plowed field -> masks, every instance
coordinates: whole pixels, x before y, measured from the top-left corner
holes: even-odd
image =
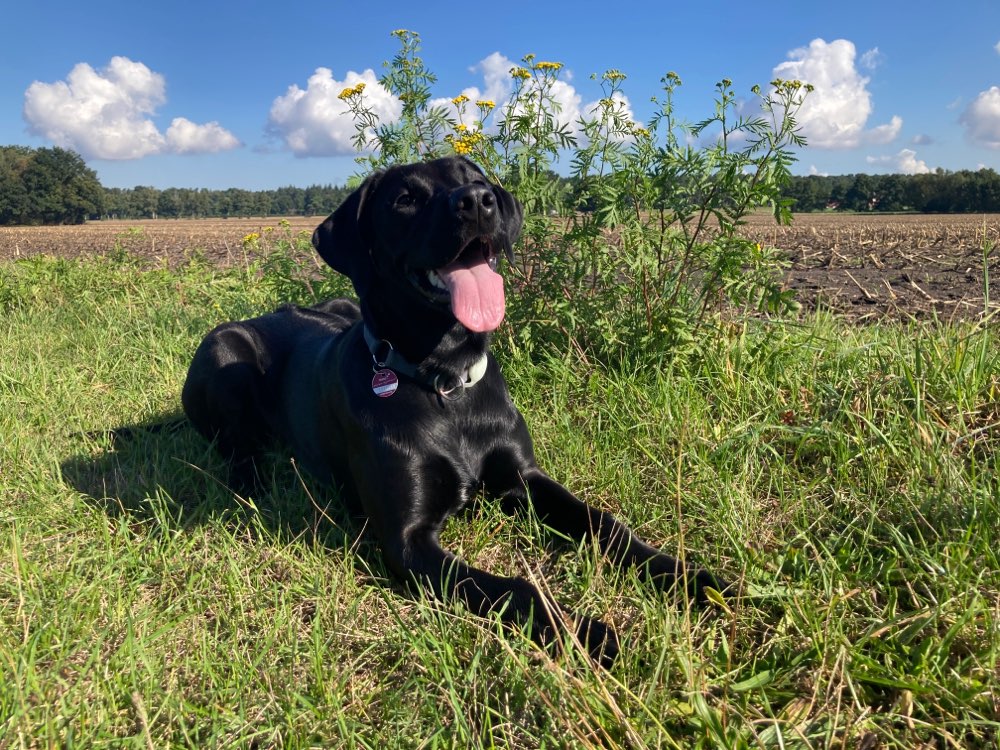
[[[1000,249],[984,260],[984,248],[1000,242],[1000,216],[846,215],[798,215],[792,227],[776,227],[768,217],[754,217],[745,229],[749,237],[784,250],[791,263],[785,282],[798,291],[800,301],[808,308],[823,305],[853,319],[922,318],[935,314],[944,317],[976,317],[984,312],[984,262],[989,266],[991,310],[1000,305]],[[255,242],[244,239],[255,233],[266,240],[284,232],[312,231],[322,217],[294,218],[242,219],[115,221],[97,222],[75,227],[0,227],[0,261],[40,254],[69,257],[110,252],[117,246],[157,262],[173,264],[196,254],[218,264],[241,263],[254,252]]]

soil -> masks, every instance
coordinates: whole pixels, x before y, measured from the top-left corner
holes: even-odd
[[[798,215],[793,226],[776,228],[757,217],[750,223],[749,234],[784,251],[791,263],[784,282],[797,291],[798,300],[807,308],[823,307],[855,320],[950,318],[975,318],[1000,309],[1000,250],[988,253],[988,249],[1000,243],[1000,216]],[[989,278],[989,304],[986,295],[985,280]]]
[[[797,291],[799,300],[806,309],[825,308],[856,321],[890,319],[975,318],[1000,308],[1000,251],[987,254],[983,250],[1000,243],[1000,215],[957,216],[801,214],[791,227],[779,227],[767,216],[754,216],[745,228],[746,235],[763,244],[781,249],[790,262],[784,282]],[[288,219],[151,220],[132,222],[96,222],[76,227],[0,227],[0,262],[40,254],[68,257],[107,253],[117,247],[170,266],[196,255],[221,266],[244,262],[258,244],[289,234],[310,233],[323,217],[296,217]],[[989,274],[989,305],[985,297],[984,270]],[[257,234],[261,240],[245,242],[251,234]]]

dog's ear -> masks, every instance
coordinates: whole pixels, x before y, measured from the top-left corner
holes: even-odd
[[[504,223],[504,252],[509,262],[513,264],[515,260],[513,246],[520,236],[523,223],[523,214],[521,205],[513,195],[501,187],[494,185],[493,191],[499,203]]]
[[[312,244],[324,261],[334,269],[350,278],[359,296],[368,287],[373,272],[372,245],[368,203],[383,175],[380,171],[371,175],[355,190],[345,200],[313,233]]]

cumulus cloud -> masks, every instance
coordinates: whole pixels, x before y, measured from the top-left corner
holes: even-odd
[[[959,119],[966,129],[966,136],[973,144],[993,149],[1000,149],[1000,87],[994,86],[989,89],[980,93],[968,106]]]
[[[516,64],[500,52],[495,52],[469,68],[469,72],[482,74],[484,85],[482,89],[477,86],[468,86],[459,93],[469,98],[471,106],[466,106],[465,124],[471,126],[470,120],[478,115],[478,108],[474,106],[476,101],[487,100],[494,102],[498,107],[493,112],[498,112],[503,103],[507,101],[513,89],[509,72]],[[436,107],[443,107],[453,119],[459,120],[459,112],[449,96],[431,100],[430,105]],[[495,114],[492,119],[495,123]]]
[[[995,51],[999,54],[1000,54],[1000,42],[998,42],[994,47]]]
[[[917,134],[911,139],[912,145],[930,145],[934,143],[933,137],[927,134]]]
[[[352,141],[356,133],[355,124],[347,106],[338,96],[345,89],[364,82],[364,103],[376,112],[381,123],[393,123],[402,113],[402,103],[379,83],[373,70],[367,69],[360,73],[348,71],[343,80],[335,79],[330,68],[317,68],[304,89],[295,84],[290,85],[285,94],[273,99],[266,129],[298,157],[352,155],[355,151]],[[511,114],[506,107],[514,88],[510,70],[520,65],[498,52],[494,52],[469,68],[469,72],[481,76],[481,82],[468,86],[453,95],[431,99],[428,106],[443,108],[451,119],[460,120],[460,112],[452,100],[460,94],[469,99],[465,105],[464,124],[471,127],[480,113],[476,101],[487,100],[494,102],[496,108],[483,126],[488,130],[496,128],[497,120]],[[590,116],[599,102],[583,103],[582,97],[573,85],[571,72],[564,69],[549,91],[558,106],[557,121],[579,138],[582,134],[578,123],[582,116]],[[629,118],[634,119],[630,102],[624,95],[616,94],[616,98]],[[529,87],[536,85],[531,80],[524,84]]]
[[[864,144],[888,144],[897,137],[902,127],[902,119],[897,116],[892,117],[889,123],[866,129],[872,110],[871,95],[867,87],[870,79],[861,75],[856,68],[856,47],[851,41],[841,39],[828,43],[822,39],[815,39],[806,47],[790,51],[788,60],[775,67],[772,74],[778,78],[808,82],[816,88],[808,96],[798,115],[798,121],[810,146],[832,149],[841,148],[854,148]],[[878,58],[877,49],[865,55],[868,64],[873,64]]]
[[[563,69],[558,80],[553,83],[549,92],[558,110],[555,114],[556,122],[567,128],[572,135],[579,139],[584,135],[579,120],[596,116],[600,106],[598,100],[583,103],[582,97],[572,82],[573,76],[571,70]],[[514,89],[510,75],[511,68],[519,66],[497,52],[482,61],[472,69],[483,73],[486,86],[486,98],[499,102],[508,100]],[[622,116],[634,121],[634,115],[629,98],[620,92],[616,92],[612,97],[618,106]],[[516,115],[520,107],[516,106],[512,111],[498,109],[498,116]],[[529,88],[538,86],[530,80],[524,84]]]
[[[293,83],[287,90],[286,94],[275,99],[271,106],[267,127],[268,132],[284,141],[285,145],[297,156],[333,156],[355,153],[351,142],[356,133],[354,121],[345,102],[337,98],[343,89],[365,83],[364,96],[366,105],[372,109],[383,123],[394,122],[402,113],[402,103],[379,83],[373,69],[367,69],[360,74],[350,70],[342,81],[335,80],[331,69],[320,67],[309,77],[305,90]]]
[[[514,89],[513,81],[510,75],[510,69],[521,66],[498,52],[494,52],[469,70],[483,74],[484,88],[481,94],[478,87],[474,86],[462,91],[472,99],[490,99],[498,105],[493,120],[517,114],[523,109],[520,105],[515,106],[512,110],[503,106],[509,99]],[[570,71],[563,69],[558,80],[553,83],[549,93],[559,110],[556,114],[556,120],[561,125],[567,126],[571,132],[578,133],[578,121],[583,111],[581,107],[582,98],[571,83],[572,75]],[[525,87],[529,90],[538,86],[530,79],[525,81]]]
[[[183,117],[174,118],[166,133],[166,140],[169,150],[174,153],[183,154],[211,153],[233,149],[240,145],[238,139],[215,121],[204,124],[197,124]]]
[[[164,137],[151,118],[166,101],[165,78],[142,63],[117,55],[100,72],[86,63],[78,63],[64,80],[53,83],[33,82],[25,92],[23,115],[32,133],[48,139],[58,146],[76,150],[86,159],[127,160],[160,153],[199,153],[231,149],[240,145],[239,140],[216,122],[198,125],[184,118],[176,118]]]
[[[866,160],[869,164],[879,166],[887,169],[893,173],[910,175],[915,174],[926,174],[932,171],[924,161],[916,158],[916,152],[910,149],[902,149],[897,154],[877,157],[868,156]]]
[[[877,126],[864,133],[864,143],[879,145],[890,143],[898,136],[901,130],[903,121],[900,117],[894,115],[891,119],[890,123]]]

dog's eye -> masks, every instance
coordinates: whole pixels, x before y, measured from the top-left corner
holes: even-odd
[[[415,205],[415,198],[410,193],[403,193],[396,198],[394,202],[394,207],[399,208],[405,208]]]

